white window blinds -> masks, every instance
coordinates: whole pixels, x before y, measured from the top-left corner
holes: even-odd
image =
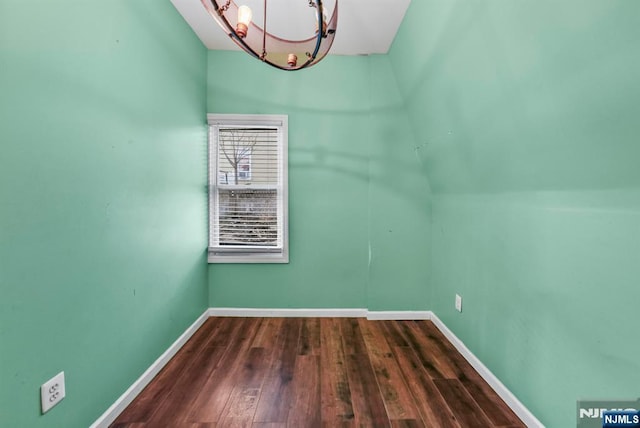
[[[210,217],[209,262],[288,262],[287,223],[287,183],[286,144],[287,116],[261,116],[209,115],[210,135]]]

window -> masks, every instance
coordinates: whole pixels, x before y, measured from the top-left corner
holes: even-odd
[[[208,259],[210,263],[288,263],[287,137],[288,133],[288,116],[272,115],[230,115],[208,114],[209,132],[209,252]]]

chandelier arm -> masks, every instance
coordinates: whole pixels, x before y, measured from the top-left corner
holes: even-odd
[[[262,52],[262,56],[263,62],[265,58],[266,60],[266,45],[267,23],[267,0],[264,0],[263,24],[263,39]]]
[[[316,46],[311,56],[313,60],[315,59],[320,48],[322,42],[323,32],[324,32],[323,11],[322,0],[316,0],[317,5],[318,27],[317,35]]]
[[[225,12],[229,8],[231,1],[232,0],[227,0],[226,4],[225,5],[220,7],[219,9],[219,13],[221,13]],[[217,8],[217,3],[213,6]]]
[[[236,26],[235,12],[239,9],[234,0],[200,0],[209,13],[235,43],[251,56],[276,68],[286,71],[295,71],[315,65],[327,55],[334,40],[338,17],[338,0],[336,0],[331,19],[325,19],[323,0],[308,0],[309,6],[316,8],[317,18],[317,31],[314,37],[303,40],[290,40],[281,38],[267,32],[267,0],[263,0],[264,7],[263,28],[249,21],[248,27],[241,33]],[[270,41],[270,49],[274,51],[267,55],[266,42],[268,37]],[[296,64],[296,56],[304,58],[304,62]],[[263,47],[260,54],[260,43]]]

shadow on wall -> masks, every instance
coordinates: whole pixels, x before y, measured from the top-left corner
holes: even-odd
[[[421,188],[425,197],[428,192],[428,187],[425,177],[419,169],[419,161],[411,162],[405,159],[362,155],[341,151],[328,149],[318,145],[313,147],[289,150],[289,166],[290,170],[311,171],[330,171],[349,178],[366,182],[403,197],[401,199],[414,205],[420,209],[424,208],[423,200],[416,197],[416,189]]]
[[[208,110],[250,114],[289,114],[289,168],[291,173],[330,171],[346,178],[372,184],[376,188],[385,189],[420,209],[424,209],[424,199],[430,190],[423,163],[425,145],[417,145],[402,106],[396,102],[374,108],[365,108],[370,104],[368,100],[346,106],[341,102],[329,105],[310,97],[307,103],[281,103],[264,93],[253,93],[225,85],[218,81],[210,82],[210,93],[215,93],[215,100],[224,100],[224,104],[234,104]],[[265,92],[270,93],[275,89],[271,88]],[[255,61],[247,56],[246,61]],[[297,92],[289,87],[290,92]]]

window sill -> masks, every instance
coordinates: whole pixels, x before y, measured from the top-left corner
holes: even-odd
[[[287,254],[278,253],[272,254],[260,254],[262,253],[239,255],[235,254],[221,255],[208,253],[208,264],[236,263],[235,264],[241,263],[248,264],[263,263],[286,264],[290,262]]]

